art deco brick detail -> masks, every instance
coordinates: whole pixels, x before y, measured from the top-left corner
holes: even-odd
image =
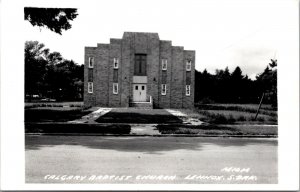
[[[124,32],[122,39],[110,39],[110,44],[97,44],[97,47],[85,47],[84,91],[84,105],[89,106],[118,107],[128,107],[133,97],[133,85],[136,83],[146,86],[146,90],[147,98],[151,95],[153,102],[153,106],[159,108],[189,108],[194,105],[195,51],[187,50],[180,46],[173,46],[171,41],[160,40],[157,33]],[[88,93],[88,82],[93,82],[93,93]],[[162,84],[166,87],[166,94],[162,96],[161,92]],[[93,68],[89,68],[90,58],[93,58]],[[189,91],[189,95],[186,94],[186,85],[190,85]],[[118,83],[118,94],[114,89]],[[162,66],[165,62],[166,66]]]

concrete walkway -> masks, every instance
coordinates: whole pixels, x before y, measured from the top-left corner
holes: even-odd
[[[97,123],[95,120],[111,111],[113,109],[111,108],[93,107],[95,108],[92,108],[93,112],[78,119],[71,121],[67,122],[69,123],[82,124],[92,124]],[[157,124],[133,124],[129,123],[127,124],[131,126],[131,130],[130,134],[133,135],[161,135],[157,128],[156,129]],[[188,117],[188,115],[178,110],[174,109],[163,109],[172,115],[179,118],[179,119],[183,121],[183,124],[197,125],[201,125],[203,122],[197,119]],[[127,111],[126,109],[125,112]]]
[[[156,127],[158,125],[156,124],[130,124],[131,128],[131,130],[130,134],[133,135],[161,135],[161,134]]]
[[[95,120],[104,115],[112,110],[112,108],[106,108],[98,107],[94,107],[93,112],[89,113],[89,114],[84,116],[79,119],[67,122],[70,123],[80,124],[87,123],[96,123],[96,121]],[[133,135],[161,135],[161,134],[156,127],[158,125],[156,124],[128,124],[131,126],[131,130],[130,134]]]
[[[183,124],[199,125],[200,125],[204,123],[205,122],[203,122],[198,119],[193,118],[189,117],[188,116],[188,115],[178,110],[172,109],[166,109],[166,111],[167,111],[171,114],[179,118],[183,121]]]
[[[89,113],[89,114],[84,116],[79,119],[74,120],[72,121],[67,122],[69,123],[95,123],[95,120],[107,113],[111,111],[112,108],[108,108],[94,107],[94,108],[93,112]]]

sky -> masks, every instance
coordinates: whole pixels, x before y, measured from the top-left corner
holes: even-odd
[[[266,68],[271,59],[277,59],[281,41],[287,36],[290,31],[285,29],[297,27],[297,17],[293,17],[293,11],[297,1],[289,0],[186,0],[93,0],[82,1],[76,0],[74,1],[57,1],[56,5],[48,1],[28,1],[23,6],[50,7],[67,7],[78,8],[78,16],[71,22],[72,28],[59,35],[45,28],[34,27],[27,21],[23,21],[24,36],[25,40],[36,40],[44,44],[52,51],[59,51],[64,58],[73,60],[79,64],[83,64],[85,46],[97,46],[97,43],[109,43],[109,38],[122,38],[124,31],[139,32],[157,32],[161,40],[171,40],[174,46],[183,46],[187,50],[196,50],[196,69],[200,71],[205,69],[214,74],[216,69],[224,69],[228,67],[231,73],[238,66],[242,69],[243,73],[253,79]]]

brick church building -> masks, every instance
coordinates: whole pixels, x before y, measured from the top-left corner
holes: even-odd
[[[124,32],[122,39],[110,39],[110,44],[97,44],[97,47],[85,47],[84,91],[84,106],[91,106],[114,107],[139,107],[137,106],[160,108],[189,108],[194,105],[195,67],[195,51],[186,50],[181,46],[172,46],[172,41],[160,40],[157,33]]]

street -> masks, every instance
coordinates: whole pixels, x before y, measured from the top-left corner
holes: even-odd
[[[278,144],[277,139],[203,137],[133,137],[97,136],[33,136],[25,135],[26,179],[26,183],[120,183],[125,184],[129,183],[138,184],[142,183],[165,184],[175,184],[179,183],[194,184],[234,184],[236,183],[247,184],[257,183],[262,184],[278,183],[277,152]]]

